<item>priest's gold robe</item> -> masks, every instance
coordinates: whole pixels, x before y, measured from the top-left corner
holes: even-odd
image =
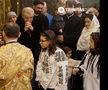
[[[0,90],[32,90],[31,84],[31,80],[33,75],[34,67],[34,61],[33,56],[31,50],[24,46],[18,43],[9,43],[1,47],[0,48]]]

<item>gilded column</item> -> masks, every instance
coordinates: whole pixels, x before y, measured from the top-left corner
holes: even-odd
[[[20,5],[20,0],[17,0],[17,17],[19,15]]]
[[[8,22],[7,18],[7,14],[11,9],[11,1],[9,0],[4,0],[5,2],[5,19],[6,17],[5,23]]]
[[[3,25],[7,22],[8,22],[7,18],[7,14],[11,9],[11,1],[9,0],[0,0],[0,42],[2,39],[2,31]]]
[[[4,1],[0,0],[0,41],[2,41],[2,13],[3,15],[2,6],[2,2]]]

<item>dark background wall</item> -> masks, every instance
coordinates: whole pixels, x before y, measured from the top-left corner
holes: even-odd
[[[54,15],[53,8],[54,4],[55,4],[60,0],[42,0],[45,1],[47,3],[48,9],[48,13],[52,15]],[[24,7],[32,7],[33,5],[33,1],[35,0],[20,0],[20,13]],[[11,4],[12,6],[11,10],[16,12],[17,14],[17,0],[11,0]]]
[[[84,8],[85,7],[89,7],[87,8],[94,6],[95,4],[99,5],[100,1],[101,0],[78,0],[82,2]],[[55,3],[56,4],[59,0],[42,0],[45,1],[47,3],[48,9],[48,13],[52,15],[54,15],[53,7]],[[33,1],[35,0],[20,0],[20,13],[24,7],[32,7],[33,5]],[[11,4],[12,6],[11,10],[16,12],[17,14],[17,0],[11,0]]]

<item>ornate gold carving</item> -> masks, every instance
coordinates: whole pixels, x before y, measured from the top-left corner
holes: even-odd
[[[5,2],[5,19],[6,17],[5,23],[8,22],[7,18],[7,14],[11,9],[11,0],[4,0]]]
[[[7,14],[11,9],[11,1],[9,0],[0,0],[0,42],[2,39],[2,28],[5,23],[8,22],[7,18]]]

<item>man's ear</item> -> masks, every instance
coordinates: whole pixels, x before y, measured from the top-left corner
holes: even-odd
[[[22,18],[23,16],[23,14],[21,13]]]
[[[7,36],[6,35],[4,31],[2,33],[3,37]]]
[[[25,14],[21,13],[21,16],[24,17],[24,15]]]
[[[35,7],[35,5],[33,5],[33,10]]]
[[[47,11],[47,9],[49,8],[45,7]]]
[[[19,32],[18,38],[20,38],[21,34],[21,32]]]

